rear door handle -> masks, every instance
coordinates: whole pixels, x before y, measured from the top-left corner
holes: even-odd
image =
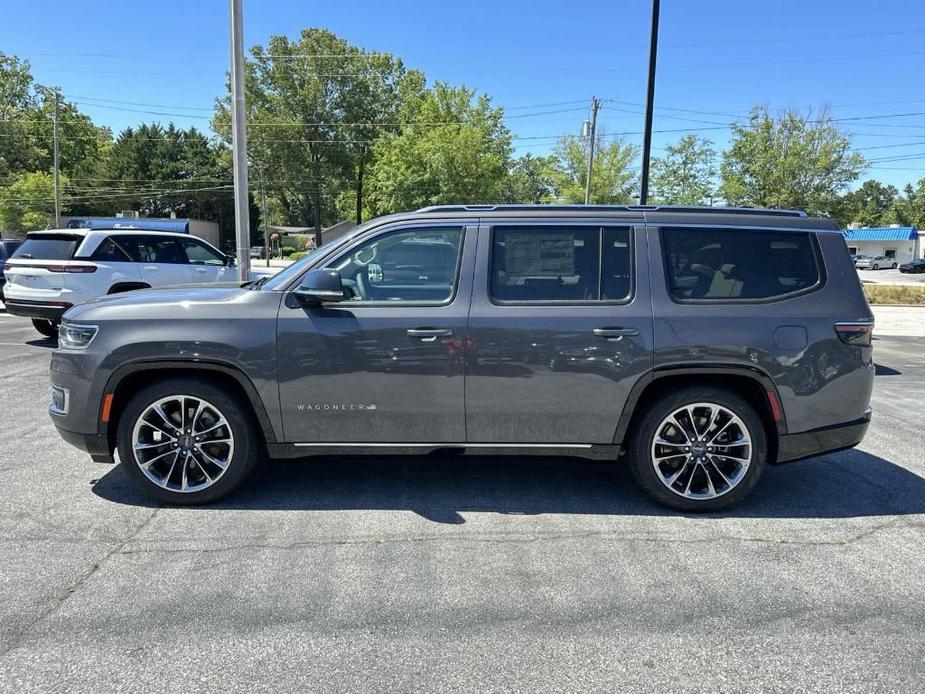
[[[594,328],[592,332],[596,336],[606,338],[627,337],[638,336],[640,333],[639,329],[635,328]]]
[[[423,342],[434,342],[439,337],[448,337],[453,335],[453,330],[449,329],[437,329],[421,328],[419,329],[408,329],[406,334],[410,337],[416,338]]]
[[[149,271],[154,271],[158,270],[158,266],[143,266],[142,270]]]
[[[208,272],[208,269],[206,268],[197,267],[196,269],[195,267],[195,272],[200,273],[204,273]]]

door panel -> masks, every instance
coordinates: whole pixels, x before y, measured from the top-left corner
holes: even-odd
[[[134,235],[120,240],[132,257],[139,265],[142,280],[154,288],[193,282],[193,274],[182,249],[173,237],[146,235]]]
[[[465,441],[464,391],[462,357],[471,292],[477,228],[455,225],[461,247],[458,265],[454,266],[455,290],[448,302],[423,305],[443,283],[429,260],[412,272],[403,261],[400,268],[389,260],[395,253],[383,253],[374,259],[361,252],[362,268],[344,260],[378,236],[407,231],[408,227],[389,229],[364,238],[327,266],[340,270],[346,286],[367,298],[309,307],[296,305],[290,298],[281,305],[277,331],[280,399],[286,441],[309,443],[456,443]],[[431,248],[439,244],[428,238]]]
[[[472,443],[611,443],[629,391],[638,378],[653,367],[653,328],[646,259],[645,229],[615,224],[607,227],[624,232],[605,236],[599,223],[573,234],[577,225],[551,230],[543,241],[517,240],[513,229],[509,240],[486,226],[481,228],[469,329],[469,350],[466,362],[466,398],[467,440]],[[606,267],[635,265],[634,279],[621,272],[605,272],[593,277],[597,257],[610,257]],[[592,299],[630,294],[623,302]],[[543,303],[538,297],[558,297],[559,303]],[[533,223],[524,226],[527,235],[541,226]],[[631,240],[629,246],[613,241],[616,237]]]

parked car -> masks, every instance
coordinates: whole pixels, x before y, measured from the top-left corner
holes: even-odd
[[[265,247],[261,246],[251,246],[249,253],[249,257],[252,259],[265,259]]]
[[[687,511],[717,510],[739,502],[754,488],[766,467],[856,445],[864,437],[871,415],[873,318],[835,222],[781,210],[612,206],[435,206],[368,222],[275,275],[247,286],[149,290],[79,305],[65,313],[51,365],[52,418],[62,437],[102,462],[113,462],[115,448],[128,475],[150,496],[174,504],[209,503],[239,486],[261,458],[339,452],[419,452],[445,448],[487,453],[564,454],[627,461],[641,487],[660,503]]]
[[[60,317],[70,307],[98,297],[137,289],[181,284],[222,282],[237,279],[233,259],[198,238],[186,234],[162,232],[72,229],[30,232],[6,264],[7,285],[5,289],[7,311],[12,314],[29,317],[39,333],[51,337],[57,336]]]
[[[912,261],[903,264],[899,266],[899,271],[902,273],[907,273],[912,274],[925,272],[925,259],[913,259]]]
[[[3,292],[6,280],[5,277],[5,263],[7,259],[11,257],[21,242],[19,239],[0,239],[0,302],[4,302],[4,294]]]
[[[871,257],[869,256],[858,256],[855,262],[855,268],[860,269],[877,270],[889,268],[894,269],[898,267],[895,258],[884,256]]]

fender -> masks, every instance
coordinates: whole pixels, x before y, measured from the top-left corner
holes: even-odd
[[[244,391],[249,399],[267,444],[277,443],[278,441],[264,404],[250,378],[238,366],[218,361],[211,361],[175,359],[169,360],[152,359],[128,362],[119,366],[109,375],[103,394],[114,393],[127,376],[144,371],[165,370],[178,370],[219,373],[233,378]],[[101,420],[103,402],[101,398],[99,423],[100,433],[106,433],[108,428]]]
[[[648,386],[662,379],[679,376],[696,376],[731,375],[745,377],[757,383],[763,388],[765,393],[773,392],[778,403],[782,402],[776,385],[769,375],[761,369],[735,365],[708,364],[701,366],[692,367],[686,366],[665,366],[656,368],[641,376],[636,382],[629,393],[616,429],[613,442],[616,446],[622,444],[640,398]],[[787,431],[786,421],[783,411],[781,417],[776,423],[778,435],[785,435]]]

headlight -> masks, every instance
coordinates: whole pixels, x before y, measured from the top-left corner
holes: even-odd
[[[61,323],[59,327],[58,346],[63,349],[73,349],[78,350],[86,348],[90,343],[98,331],[98,327],[94,325],[85,325]]]

